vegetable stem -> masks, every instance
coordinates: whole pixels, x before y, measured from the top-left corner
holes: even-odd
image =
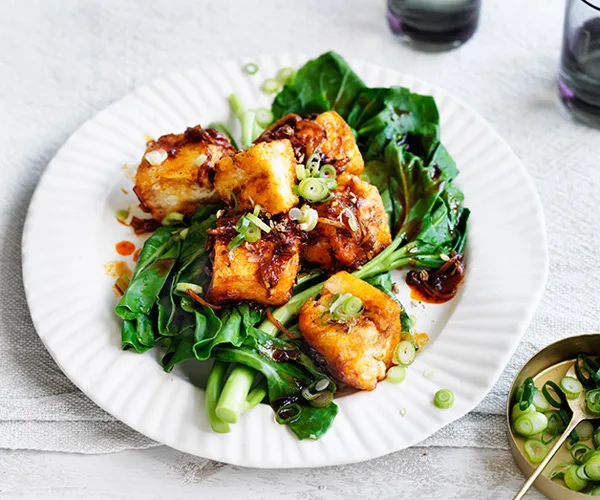
[[[267,393],[266,383],[262,382],[249,393],[244,406],[244,412],[248,411],[252,409],[260,403],[265,397]]]
[[[216,414],[215,411],[223,386],[224,379],[228,366],[226,362],[216,360],[214,363],[208,378],[206,388],[206,408],[210,425],[213,431],[221,433],[227,433],[231,430],[229,424],[220,419]]]
[[[217,417],[225,422],[235,424],[244,410],[249,391],[253,383],[256,371],[243,365],[235,366],[230,374],[224,386],[215,409],[215,413]]]

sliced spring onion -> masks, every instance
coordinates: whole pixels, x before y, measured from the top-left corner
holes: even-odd
[[[532,377],[529,377],[524,380],[522,387],[519,390],[517,394],[517,400],[519,404],[521,409],[525,409],[530,406],[533,402],[533,397],[535,393],[535,387],[534,382]]]
[[[569,463],[562,463],[564,464],[559,464],[554,468],[550,474],[549,478],[552,479],[559,479],[563,478],[565,473],[573,464]]]
[[[326,378],[320,380],[315,383],[315,390],[320,392],[328,388],[330,384],[330,381]]]
[[[200,154],[194,161],[194,163],[196,166],[200,166],[204,164],[208,158],[208,156],[204,154]]]
[[[300,208],[294,207],[289,212],[289,216],[292,221],[301,221],[303,218],[303,214]]]
[[[256,204],[253,209],[253,212],[252,212],[255,216],[259,216],[260,213],[262,209],[262,206],[260,204]]]
[[[276,412],[276,421],[280,424],[287,424],[292,423],[299,419],[302,411],[302,409],[300,405],[296,403],[292,403],[280,407]]]
[[[306,205],[303,206],[301,211],[302,213],[302,219],[299,225],[300,229],[304,231],[312,231],[316,226],[318,222],[318,212]]]
[[[316,408],[324,408],[330,405],[333,400],[333,392],[329,391],[323,391],[318,393],[318,395],[313,399],[309,401],[310,405]]]
[[[346,216],[348,224],[349,225],[351,230],[355,232],[359,230],[358,222],[355,215],[354,214],[349,208],[345,208],[340,214],[340,219],[344,216]]]
[[[246,73],[250,75],[254,75],[255,74],[259,71],[259,66],[255,63],[248,63],[243,67],[243,71]]]
[[[548,451],[548,447],[540,441],[535,439],[530,439],[525,442],[524,447],[525,452],[529,460],[533,464],[539,464],[545,457]]]
[[[267,127],[272,123],[274,118],[272,113],[269,109],[265,108],[260,108],[256,110],[256,122],[262,127]]]
[[[338,184],[336,180],[334,179],[328,178],[326,179],[325,180],[325,185],[326,185],[328,189],[333,190],[337,188],[338,186]]]
[[[129,211],[124,209],[120,209],[119,211],[118,209],[115,215],[117,220],[123,223],[125,222],[129,215]]]
[[[560,383],[560,387],[564,393],[567,399],[576,399],[581,393],[583,389],[581,382],[575,378],[570,376],[566,376],[561,379]]]
[[[229,250],[233,250],[239,247],[245,240],[245,238],[243,234],[238,234],[229,242],[228,247]]]
[[[542,443],[547,444],[551,443],[555,439],[558,434],[563,433],[567,425],[564,421],[559,411],[552,411],[545,413],[548,419],[548,426],[544,431],[541,437]]]
[[[584,441],[589,439],[593,436],[594,428],[591,422],[587,421],[583,421],[577,425],[575,429],[578,435],[580,441]]]
[[[590,411],[594,413],[600,413],[600,389],[597,389],[586,392],[586,400],[587,406]]]
[[[551,410],[551,405],[546,399],[543,394],[539,389],[535,389],[533,399],[533,403],[538,411],[545,412]]]
[[[176,212],[172,212],[167,215],[163,218],[161,222],[163,226],[168,226],[176,224],[182,222],[184,219],[184,215],[180,213]]]
[[[271,229],[268,225],[263,222],[260,218],[253,214],[248,214],[244,217],[247,219],[257,227],[266,233],[270,233]]]
[[[298,186],[298,194],[308,201],[313,203],[325,201],[330,196],[330,191],[323,179],[307,178],[302,180]]]
[[[432,379],[434,377],[435,373],[432,369],[425,369],[423,373],[423,376],[428,379]]]
[[[244,234],[244,238],[247,242],[252,243],[256,242],[261,239],[261,232],[260,230],[257,226],[253,225],[248,228]]]
[[[577,467],[576,472],[577,477],[578,477],[583,480],[589,481],[591,478],[587,475],[584,464],[582,465]]]
[[[587,495],[592,496],[600,496],[600,485],[597,485],[587,492]]]
[[[402,408],[400,411],[400,415],[403,417],[407,414],[407,410],[406,408]]]
[[[319,177],[329,179],[335,179],[337,176],[337,172],[335,168],[331,165],[324,165],[320,168],[319,173]]]
[[[393,384],[397,384],[401,383],[405,380],[406,376],[406,369],[402,366],[393,366],[388,369],[386,376],[386,380]]]
[[[191,283],[181,282],[176,284],[176,291],[183,292],[187,292],[187,290],[191,290],[195,293],[199,295],[203,293],[203,290],[201,286]]]
[[[514,424],[514,429],[517,434],[527,437],[533,436],[542,432],[547,428],[548,420],[544,414],[536,411],[531,413],[526,413],[517,418]]]
[[[434,399],[434,405],[441,409],[449,409],[454,403],[455,397],[453,392],[447,389],[441,389],[436,392]]]
[[[306,167],[302,164],[297,164],[296,167],[296,176],[299,181],[301,181],[309,177]]]
[[[577,476],[578,465],[571,465],[564,473],[564,481],[567,487],[571,490],[576,491],[580,491],[584,489],[588,485],[587,481],[582,479]]]
[[[573,460],[576,464],[581,465],[585,463],[588,459],[594,452],[594,450],[588,446],[582,443],[577,443],[570,448],[569,452]]]
[[[559,409],[567,405],[566,397],[564,393],[560,387],[554,382],[549,380],[550,381],[546,381],[542,388],[542,392],[547,401],[554,407]],[[553,395],[549,392],[552,390],[559,399],[555,399]]]
[[[594,445],[598,448],[600,448],[600,427],[596,428],[593,434],[593,439]]]
[[[168,155],[167,151],[163,149],[158,149],[149,152],[145,154],[145,158],[151,166],[157,166],[163,163],[167,159]]]
[[[409,341],[403,339],[398,345],[395,351],[394,357],[394,361],[398,364],[404,366],[409,366],[415,360],[416,354],[416,350],[414,345]]]
[[[409,316],[410,325],[413,329],[415,327],[417,320],[416,316],[412,314],[410,315]]]
[[[278,80],[273,78],[268,78],[270,79],[265,80],[261,88],[264,93],[271,94],[279,92],[281,89],[281,84]]]
[[[294,68],[288,67],[284,67],[279,71],[277,75],[277,79],[282,83],[284,84],[289,82],[295,78],[296,72]]]
[[[343,294],[339,295],[334,295],[329,307],[329,312],[334,319],[349,320],[362,314],[364,307],[361,299],[350,294]]]
[[[308,175],[312,177],[318,175],[320,168],[321,159],[319,153],[312,153],[308,158],[306,162],[306,167]]]
[[[511,411],[511,422],[515,422],[520,416],[526,413],[534,413],[536,410],[535,406],[532,404],[527,408],[525,410],[521,410],[521,409],[518,403],[516,403],[513,407]]]

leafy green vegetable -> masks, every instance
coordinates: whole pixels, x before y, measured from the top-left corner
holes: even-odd
[[[311,384],[314,380],[327,379],[325,375],[316,369],[311,359],[301,353],[299,345],[286,340],[275,338],[255,328],[251,328],[244,345],[237,348],[217,348],[214,352],[216,358],[222,361],[236,362],[257,370],[266,378],[268,390],[268,398],[275,411],[284,400],[291,400],[301,406],[300,418],[286,425],[301,439],[318,439],[330,428],[338,411],[337,405],[331,404],[324,408],[316,408],[311,406],[301,397],[300,388]]]
[[[298,71],[294,80],[286,84],[282,91],[278,93],[273,102],[272,109],[275,121],[289,113],[295,113],[303,116],[313,113],[318,113],[331,110],[337,111],[341,116],[346,117],[353,105],[359,92],[366,88],[363,82],[352,70],[341,56],[334,52],[328,52],[315,59],[309,61]]]
[[[410,318],[397,295],[393,289],[393,284],[390,271],[372,277],[365,280],[367,282],[385,293],[398,303],[401,307],[400,317],[401,331],[407,333],[412,333],[412,327]]]
[[[407,141],[407,135],[411,134],[412,139],[410,143],[415,152],[427,159],[432,151],[439,141],[439,114],[433,97],[420,95],[411,93],[409,89],[401,87],[369,88],[362,90],[355,101],[347,119],[350,126],[356,130],[358,146],[366,161],[382,158],[385,149],[390,141]]]

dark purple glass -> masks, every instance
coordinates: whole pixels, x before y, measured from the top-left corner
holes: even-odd
[[[418,48],[429,50],[447,50],[458,46],[467,41],[477,29],[481,4],[481,0],[388,0],[387,18],[391,30],[398,37],[413,44]]]
[[[593,126],[600,127],[600,0],[568,0],[565,17],[562,54],[559,75],[558,89],[561,100],[573,116],[577,119]]]

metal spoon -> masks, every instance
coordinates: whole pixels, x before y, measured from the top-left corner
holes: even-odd
[[[553,446],[543,460],[537,467],[527,480],[519,491],[515,496],[513,500],[521,500],[526,493],[553,457],[576,426],[584,420],[598,418],[598,415],[591,413],[587,407],[585,396],[586,391],[584,389],[577,398],[567,400],[570,408],[573,414],[571,419],[566,429]],[[577,378],[575,370],[575,364],[573,364],[566,374],[566,376]]]

